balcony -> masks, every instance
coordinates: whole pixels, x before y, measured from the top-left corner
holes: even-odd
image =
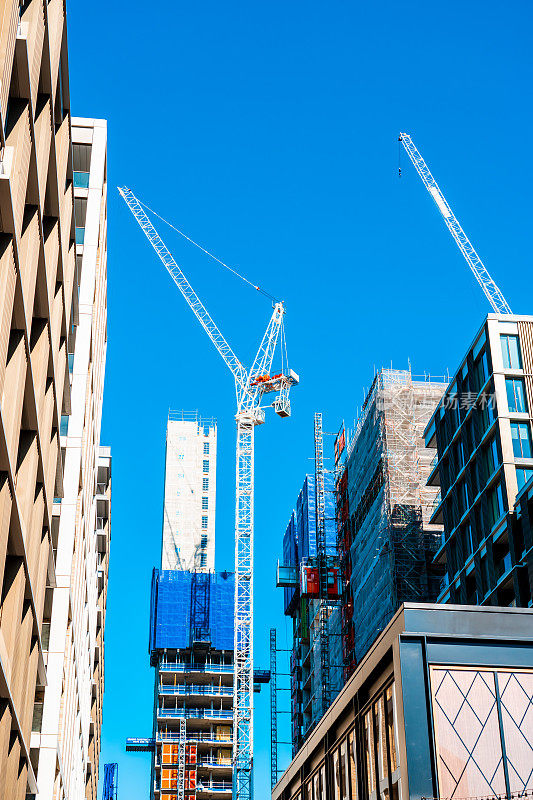
[[[167,708],[159,708],[157,712],[158,717],[165,718],[176,718],[176,719],[185,717],[187,719],[227,719],[231,720],[233,717],[233,710],[207,709],[201,708],[187,709],[179,708],[175,709]]]
[[[227,758],[215,759],[209,757],[197,758],[197,766],[203,768],[215,768],[232,769],[232,759],[228,756]]]
[[[212,673],[233,673],[233,665],[221,664],[210,664],[212,663],[203,664],[180,662],[162,662],[159,666],[160,671],[181,672],[199,672],[203,673],[207,672]]]
[[[160,685],[159,690],[160,695],[216,695],[233,696],[233,686],[218,686],[186,684],[180,684],[178,685]]]
[[[208,732],[195,731],[194,733],[187,732],[187,742],[208,744],[231,747],[232,745],[232,738]],[[179,742],[179,731],[157,731],[157,742],[171,742],[175,743]]]
[[[208,783],[207,782],[197,781],[196,787],[196,791],[200,793],[228,792],[232,792],[232,781],[212,781]]]

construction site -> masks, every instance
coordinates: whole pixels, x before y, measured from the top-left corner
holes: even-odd
[[[239,800],[253,799],[253,694],[270,682],[271,789],[277,793],[280,785],[278,715],[290,713],[290,743],[294,760],[300,759],[303,745],[316,740],[337,699],[345,696],[370,652],[399,613],[412,604],[435,604],[448,580],[442,561],[434,557],[442,546],[444,533],[435,512],[441,501],[438,486],[427,481],[437,462],[425,443],[424,434],[449,385],[449,376],[413,376],[411,370],[379,369],[351,431],[342,424],[335,434],[324,431],[321,412],[314,413],[314,472],[306,475],[284,534],[275,584],[284,590],[284,614],[292,620],[287,673],[278,668],[277,629],[270,630],[270,670],[254,669],[253,647],[254,429],[265,422],[268,408],[282,418],[290,417],[289,390],[300,381],[289,365],[284,329],[284,305],[187,237],[189,242],[269,298],[273,311],[250,370],[246,370],[225,339],[152,224],[148,208],[127,188],[119,190],[141,229],[233,376],[237,406],[235,561],[234,572],[215,572],[216,422],[195,413],[172,412],[168,418],[161,568],[154,569],[152,580],[149,655],[155,671],[153,732],[149,738],[128,738],[127,750],[152,753],[150,792],[151,800],[213,800],[224,795]],[[401,133],[400,140],[484,293],[499,315],[511,312],[460,226],[410,137]],[[316,773],[305,800],[326,800],[334,783],[338,800],[356,800],[356,739],[349,744],[354,766],[350,765],[346,744],[333,759],[333,775]],[[366,756],[367,795],[372,797],[376,768],[368,765],[385,712],[383,705],[372,722],[365,717]],[[386,705],[389,717],[388,748],[397,729],[394,690],[389,686],[379,702]],[[399,773],[397,769],[387,778],[392,795],[399,798]],[[288,687],[281,686],[283,676],[290,678]],[[279,350],[280,367],[272,367]],[[290,800],[303,800],[296,792]]]
[[[446,379],[413,380],[410,371],[383,369],[376,374],[350,439],[343,428],[336,440],[338,531],[339,554],[343,583],[342,624],[342,644],[345,681],[350,676],[372,642],[383,629],[403,602],[434,602],[438,596],[442,576],[431,563],[440,543],[442,527],[429,522],[439,490],[426,485],[431,468],[431,452],[426,449],[423,436],[425,428],[447,385]]]

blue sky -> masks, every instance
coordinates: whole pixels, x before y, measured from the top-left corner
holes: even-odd
[[[271,418],[256,435],[256,665],[268,667],[268,628],[277,625],[281,647],[289,629],[282,615],[282,593],[274,588],[275,565],[286,524],[313,453],[313,411],[323,410],[326,431],[354,418],[377,366],[412,366],[414,374],[453,372],[487,311],[486,302],[405,154],[398,180],[398,130],[410,132],[465,229],[515,312],[533,314],[530,228],[532,215],[531,4],[527,2],[346,2],[229,2],[126,4],[95,0],[90,4],[68,3],[71,105],[74,115],[108,118],[109,222],[109,340],[102,439],[113,451],[112,543],[105,656],[106,664],[102,761],[118,760],[120,797],[139,800],[149,797],[149,756],[124,753],[124,738],[151,733],[153,677],[147,654],[150,573],[160,556],[165,427],[168,408],[198,409],[219,419],[217,568],[232,568],[234,483],[234,392],[230,374],[162,268],[114,187],[124,183],[190,236],[286,301],[288,356],[302,383],[293,393],[292,419]],[[249,361],[268,321],[270,303],[163,228],[169,246],[241,359]],[[256,698],[256,797],[269,796],[269,694]]]

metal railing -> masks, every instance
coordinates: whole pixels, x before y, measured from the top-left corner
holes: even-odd
[[[231,746],[232,744],[232,736],[222,737],[210,732],[197,732],[191,733],[187,732],[187,743],[192,742],[198,742],[211,743],[218,746],[224,745]],[[162,742],[179,742],[179,731],[158,731],[156,739]]]
[[[195,709],[186,709],[158,708],[158,716],[162,717],[181,718],[179,717],[192,718],[217,718],[232,719],[233,715],[232,711],[221,710],[217,709],[205,709],[201,708]]]
[[[197,759],[197,766],[204,767],[220,767],[228,769],[232,769],[232,762],[229,756],[226,760],[218,760],[210,758],[201,758]]]
[[[170,695],[221,695],[232,696],[233,692],[233,687],[229,686],[206,686],[191,684],[165,685],[163,684],[159,686],[159,694]]]
[[[200,781],[199,783],[197,780],[196,789],[198,791],[232,791],[232,782],[226,781],[215,781],[207,783]]]
[[[181,662],[161,662],[159,666],[160,670],[164,671],[185,672],[212,672],[233,673],[233,665],[221,664],[200,664]]]

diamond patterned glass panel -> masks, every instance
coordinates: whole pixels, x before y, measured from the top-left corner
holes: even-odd
[[[479,670],[431,668],[432,698],[438,760],[439,790],[441,797],[452,799],[475,797],[492,794],[505,794],[505,785],[494,673],[488,670]]]
[[[498,678],[501,706],[501,711],[510,787],[511,792],[517,792],[522,793],[533,790],[533,672],[508,672],[498,671]]]

